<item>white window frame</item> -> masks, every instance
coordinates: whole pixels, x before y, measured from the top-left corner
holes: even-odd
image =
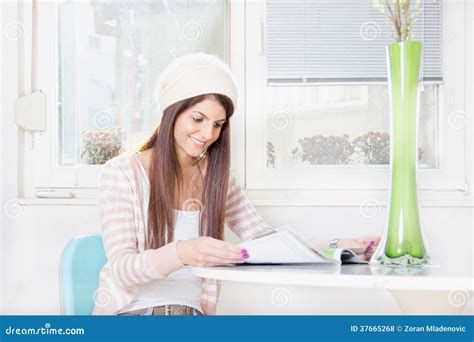
[[[262,101],[265,84],[265,2],[247,2],[245,15],[247,32],[246,39],[246,153],[247,157],[246,168],[246,188],[255,190],[274,189],[309,190],[387,190],[389,185],[389,167],[370,165],[364,166],[323,166],[309,167],[305,170],[283,169],[266,169],[265,164],[266,157],[265,142],[265,120],[261,115],[263,106]],[[445,81],[440,87],[439,108],[440,117],[438,121],[439,143],[439,169],[420,169],[418,176],[420,190],[467,192],[469,183],[468,170],[468,126],[464,126],[464,134],[447,126],[449,115],[455,111],[466,109],[466,93],[465,52],[464,47],[466,35],[465,23],[458,18],[464,17],[464,9],[467,5],[463,0],[460,6],[445,6],[445,21],[444,50],[446,54],[444,59]],[[456,87],[448,86],[453,84],[460,85]]]
[[[334,206],[360,205],[361,199],[371,198],[383,205],[386,198],[388,179],[388,170],[368,167],[351,175],[352,183],[345,181],[341,182],[341,173],[346,177],[348,172],[330,168],[320,174],[333,182],[325,184],[319,180],[317,186],[309,186],[290,170],[276,174],[255,177],[255,160],[265,161],[265,157],[251,148],[258,142],[258,127],[255,96],[260,93],[252,76],[261,74],[263,56],[257,55],[251,56],[252,51],[262,51],[263,26],[262,21],[265,2],[230,1],[230,65],[236,76],[240,93],[239,104],[232,120],[232,172],[242,186],[247,188],[247,194],[255,205],[284,205],[297,206],[313,205]],[[24,187],[24,204],[78,204],[95,205],[97,201],[97,185],[101,167],[96,165],[60,166],[55,164],[58,133],[56,103],[57,62],[56,58],[57,34],[56,6],[48,2],[39,2],[39,72],[39,88],[47,93],[48,103],[47,132],[35,136],[34,150],[29,149],[31,138],[27,135],[22,147],[23,157],[19,171]],[[471,177],[466,177],[466,165],[473,159],[461,154],[451,155],[449,147],[465,144],[467,152],[471,147],[472,139],[466,135],[462,140],[455,132],[447,130],[445,122],[441,119],[440,128],[444,135],[442,141],[448,141],[452,144],[440,149],[441,169],[431,172],[429,190],[423,190],[420,197],[425,205],[444,206],[472,205],[472,197],[468,196]],[[464,16],[464,7],[470,7],[462,0],[463,6],[449,12],[449,6],[445,7],[449,31],[445,38],[447,51],[457,48],[457,53],[449,54],[445,60],[451,58],[456,61],[446,72],[446,82],[466,84],[466,91],[473,87],[467,87],[470,77],[461,77],[468,52],[458,49],[465,40],[463,21],[456,19]],[[448,104],[441,101],[440,105],[455,110],[465,109],[465,93],[446,96]],[[37,191],[53,191],[73,194],[73,199],[39,199],[34,196]],[[31,8],[25,4],[23,17],[26,22],[31,15]],[[25,84],[29,84],[29,70],[27,66],[22,76]],[[25,41],[25,62],[31,54],[27,47],[31,44]],[[315,177],[314,169],[305,176]],[[422,172],[418,179],[428,179]],[[432,185],[437,178],[444,182]],[[374,178],[381,187],[374,187]],[[28,37],[28,24],[24,36]],[[360,186],[353,186],[357,180]],[[20,169],[35,171],[25,172]]]
[[[56,105],[59,101],[57,92],[58,66],[57,46],[58,42],[58,6],[53,2],[39,2],[37,6],[39,14],[38,34],[39,40],[38,47],[38,88],[47,94],[47,131],[34,136],[34,149],[24,148],[26,168],[35,170],[34,174],[25,174],[25,198],[31,200],[24,203],[35,203],[43,199],[36,200],[39,194],[44,195],[50,194],[50,199],[46,200],[50,203],[79,203],[96,202],[98,182],[102,166],[98,165],[85,165],[63,166],[58,164],[58,111]],[[31,19],[31,6],[25,6],[23,13],[26,22]],[[232,58],[230,67],[242,68],[238,58]],[[26,61],[31,55],[31,51],[26,51],[25,56]],[[26,145],[31,146],[31,137],[27,137]],[[241,3],[236,3],[231,6],[243,8]],[[243,89],[243,76],[239,82],[241,89]],[[239,53],[238,49],[232,48],[233,53]],[[25,80],[30,74],[25,71]],[[232,35],[237,37],[238,33]]]
[[[33,182],[34,186],[34,194],[50,190],[56,190],[56,193],[61,193],[67,198],[69,192],[75,197],[95,197],[101,167],[93,165],[85,165],[63,166],[57,164],[58,148],[58,117],[57,104],[59,100],[57,87],[58,73],[58,62],[57,47],[58,37],[57,22],[58,11],[57,4],[53,2],[38,2],[38,38],[38,88],[47,94],[47,132],[35,135],[34,152],[30,157],[34,160],[35,169]]]

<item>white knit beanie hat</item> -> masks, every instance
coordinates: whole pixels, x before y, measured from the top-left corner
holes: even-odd
[[[179,57],[169,64],[165,69],[160,76],[157,89],[159,107],[162,112],[171,105],[182,100],[201,95],[208,94],[219,94],[224,95],[230,98],[235,108],[237,104],[238,94],[236,83],[230,70],[228,65],[215,56],[203,53],[194,53]]]

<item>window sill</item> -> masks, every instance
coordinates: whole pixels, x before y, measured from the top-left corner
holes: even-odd
[[[332,190],[247,190],[246,193],[253,204],[258,207],[269,206],[291,206],[295,207],[306,206],[329,207],[387,207],[389,194],[388,190]],[[474,207],[474,197],[469,193],[462,190],[422,190],[418,192],[420,207]]]
[[[257,207],[309,207],[313,206],[320,207],[386,207],[388,198],[388,190],[244,190],[252,203]],[[420,207],[474,207],[474,197],[470,194],[461,190],[421,190],[419,193],[419,203]],[[90,196],[66,199],[62,198],[18,198],[19,204],[28,206],[45,205],[64,205],[87,206],[98,206],[98,196]]]
[[[74,198],[70,199],[56,198],[18,198],[18,202],[20,205],[31,206],[65,205],[80,206],[98,206],[98,198]]]

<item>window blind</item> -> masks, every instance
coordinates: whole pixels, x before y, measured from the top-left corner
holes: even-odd
[[[266,27],[267,80],[269,84],[291,83],[346,82],[378,82],[387,80],[386,61],[386,45],[394,42],[392,27],[385,16],[373,7],[373,0],[267,0]],[[412,40],[422,41],[423,45],[422,65],[420,75],[423,80],[437,83],[443,81],[442,66],[443,0],[424,0],[413,28]],[[413,7],[416,0],[412,0]]]

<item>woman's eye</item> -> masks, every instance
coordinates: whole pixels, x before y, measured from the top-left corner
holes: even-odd
[[[216,128],[221,128],[222,126],[223,125],[219,123],[215,123],[214,126]]]
[[[192,117],[193,121],[196,122],[202,122],[203,119],[202,118]]]

